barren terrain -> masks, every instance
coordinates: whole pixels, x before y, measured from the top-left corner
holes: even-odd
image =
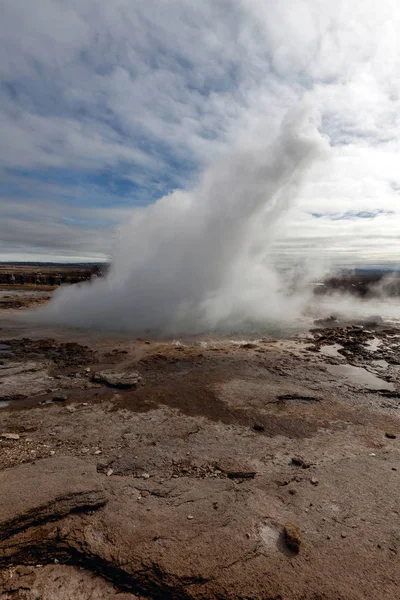
[[[5,600],[79,600],[152,598],[173,599],[386,600],[399,598],[400,510],[398,504],[400,473],[399,417],[400,389],[400,331],[395,324],[377,320],[355,324],[329,320],[298,336],[265,336],[249,339],[204,337],[173,340],[158,340],[92,332],[60,330],[28,325],[19,318],[25,309],[47,301],[49,292],[6,290],[0,296],[0,589]]]

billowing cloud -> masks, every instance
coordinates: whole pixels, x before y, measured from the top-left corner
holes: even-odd
[[[176,189],[190,190],[198,183],[201,173],[228,153],[238,140],[261,151],[260,131],[271,140],[277,136],[284,116],[305,101],[318,109],[321,115],[320,133],[330,139],[331,153],[310,170],[290,209],[277,221],[274,233],[274,251],[281,260],[297,260],[317,253],[339,263],[397,261],[400,235],[399,204],[400,176],[398,171],[400,95],[399,7],[395,0],[374,1],[276,0],[179,0],[133,3],[128,0],[43,0],[0,2],[0,160],[0,251],[2,259],[17,256],[95,257],[108,255],[113,246],[112,227],[125,220],[131,207],[147,205]]]

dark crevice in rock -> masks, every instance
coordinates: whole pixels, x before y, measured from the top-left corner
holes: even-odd
[[[28,512],[21,516],[2,524],[0,528],[0,540],[4,540],[28,528],[38,526],[44,523],[57,521],[69,514],[81,513],[97,509],[105,505],[107,501],[103,492],[93,492],[77,494],[72,494],[49,504]]]
[[[205,584],[212,580],[198,576],[181,578],[172,576],[162,571],[157,565],[153,564],[147,568],[130,574],[121,568],[111,564],[97,556],[90,556],[70,548],[55,544],[53,539],[51,543],[36,547],[29,546],[21,549],[19,553],[13,556],[13,564],[25,565],[40,564],[52,564],[56,558],[59,563],[88,570],[112,583],[119,592],[126,592],[143,596],[156,600],[192,600],[192,595],[185,591],[189,586]],[[4,565],[0,564],[3,568],[11,565]]]

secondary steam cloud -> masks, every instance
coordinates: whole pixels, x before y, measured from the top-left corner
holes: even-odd
[[[299,300],[284,293],[282,280],[275,268],[269,252],[275,224],[296,196],[304,174],[314,160],[326,152],[328,144],[318,130],[318,115],[308,106],[286,117],[275,140],[258,140],[251,146],[238,143],[225,158],[206,170],[197,188],[191,191],[177,191],[144,208],[134,209],[131,221],[121,228],[108,277],[87,284],[60,288],[50,303],[35,316],[42,322],[82,327],[140,331],[147,330],[162,333],[193,333],[207,330],[239,327],[248,324],[265,324],[271,321],[291,319],[299,311]]]

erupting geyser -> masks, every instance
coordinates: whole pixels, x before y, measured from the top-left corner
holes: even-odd
[[[238,144],[225,158],[206,170],[197,188],[190,191],[177,191],[144,208],[134,208],[131,221],[121,228],[108,277],[84,285],[60,288],[48,306],[36,313],[35,318],[42,322],[81,327],[119,329],[142,331],[146,329],[164,333],[189,333],[218,328],[232,328],[248,323],[264,323],[271,320],[291,318],[298,309],[299,299],[286,296],[281,292],[281,282],[269,256],[272,228],[296,194],[303,175],[312,162],[327,149],[328,144],[318,131],[318,116],[307,107],[285,119],[275,140],[266,140],[261,149],[259,139],[252,149]]]

